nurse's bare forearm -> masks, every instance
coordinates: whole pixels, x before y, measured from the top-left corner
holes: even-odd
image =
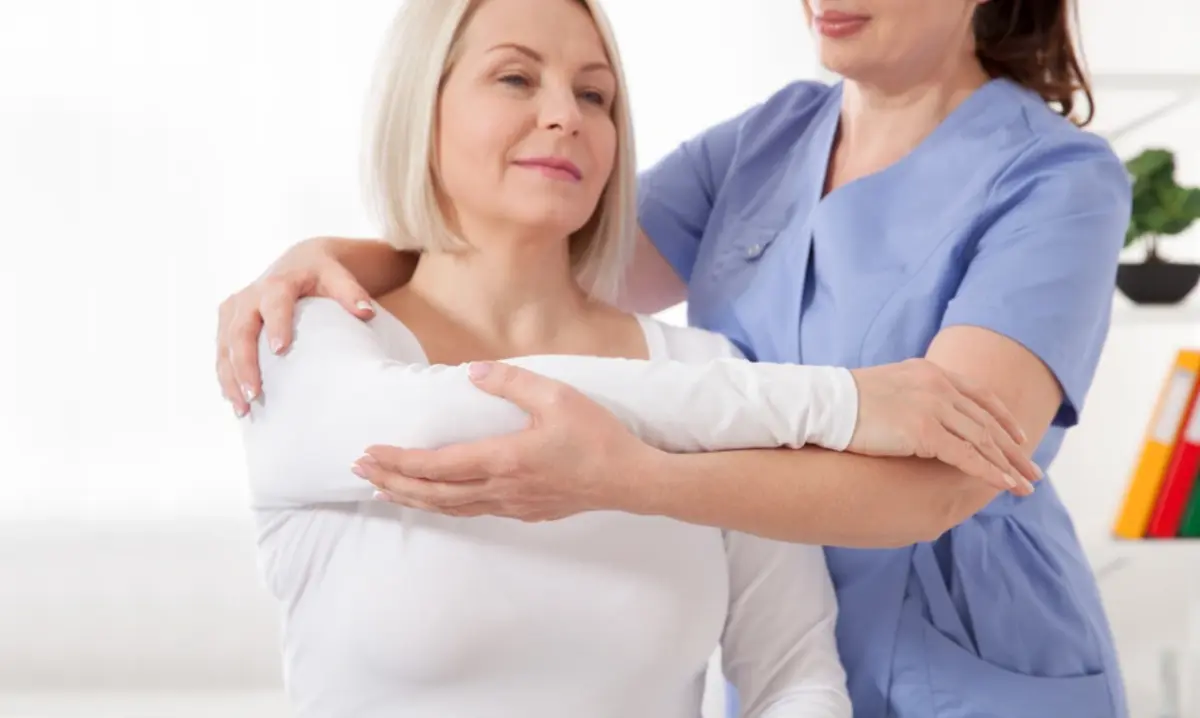
[[[877,458],[808,447],[797,450],[736,451],[689,454],[656,454],[655,463],[629,483],[623,510],[665,516],[691,523],[714,526],[791,542],[865,548],[897,547],[934,539],[984,507],[999,492],[938,461],[911,458]]]
[[[308,241],[318,242],[344,266],[371,296],[376,297],[385,294],[407,282],[416,266],[416,254],[398,251],[382,240],[334,238],[320,238]]]

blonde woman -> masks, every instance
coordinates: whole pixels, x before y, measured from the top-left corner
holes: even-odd
[[[604,511],[535,523],[485,516],[469,504],[438,513],[377,499],[365,453],[375,443],[430,448],[517,432],[530,420],[520,409],[473,386],[490,368],[492,381],[522,367],[557,379],[598,401],[652,446],[677,452],[812,445],[870,453],[906,453],[918,426],[935,442],[970,435],[992,461],[987,472],[1018,474],[1011,416],[991,401],[961,393],[910,367],[861,370],[746,363],[728,341],[713,332],[671,327],[611,307],[634,242],[633,150],[620,61],[607,24],[596,5],[578,0],[411,0],[400,13],[383,55],[370,147],[372,194],[393,245],[423,252],[411,281],[369,306],[374,318],[364,323],[329,299],[308,299],[298,305],[290,349],[277,353],[263,337],[262,388],[242,424],[265,582],[284,608],[287,690],[302,716],[590,718],[698,716],[709,658],[720,647],[724,672],[739,692],[744,716],[847,718],[851,712],[834,636],[837,610],[822,550],[665,518]],[[624,454],[631,479],[647,466],[645,455]]]

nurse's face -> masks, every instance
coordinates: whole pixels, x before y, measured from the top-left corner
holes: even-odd
[[[987,0],[805,0],[805,11],[816,42],[820,60],[826,68],[850,80],[871,83],[901,85],[957,63],[975,63],[972,20],[976,7]]]
[[[470,234],[564,238],[582,228],[593,214],[614,167],[617,135],[612,111],[617,85],[601,38],[587,9],[577,0],[483,0],[462,34],[461,52],[446,79],[438,107],[437,165],[443,204],[450,224]]]

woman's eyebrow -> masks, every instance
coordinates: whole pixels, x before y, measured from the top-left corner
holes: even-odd
[[[539,63],[544,63],[544,57],[533,49],[518,43],[502,43],[489,48],[488,53],[503,50],[514,50]],[[584,72],[602,70],[615,74],[612,69],[609,63],[604,61],[595,61],[587,64],[580,68],[579,72]]]

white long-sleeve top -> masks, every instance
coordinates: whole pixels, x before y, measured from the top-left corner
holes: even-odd
[[[836,598],[821,549],[660,518],[601,511],[534,525],[497,517],[453,518],[371,500],[375,489],[349,469],[372,443],[427,448],[520,430],[529,418],[520,409],[471,385],[464,366],[430,366],[417,339],[399,320],[376,305],[376,319],[361,322],[327,299],[305,299],[297,306],[295,339],[285,356],[260,349],[264,393],[242,425],[264,583],[283,606],[285,682],[300,717],[343,718],[698,718],[708,660],[719,645],[725,674],[739,691],[744,716],[764,718],[849,718],[850,708],[834,636]],[[644,439],[671,451],[692,451],[818,444],[839,450],[849,442],[857,416],[857,394],[852,377],[842,369],[756,364],[743,360],[723,337],[703,330],[676,328],[642,316],[650,361],[568,356],[528,357],[509,361],[573,385],[607,407]]]

